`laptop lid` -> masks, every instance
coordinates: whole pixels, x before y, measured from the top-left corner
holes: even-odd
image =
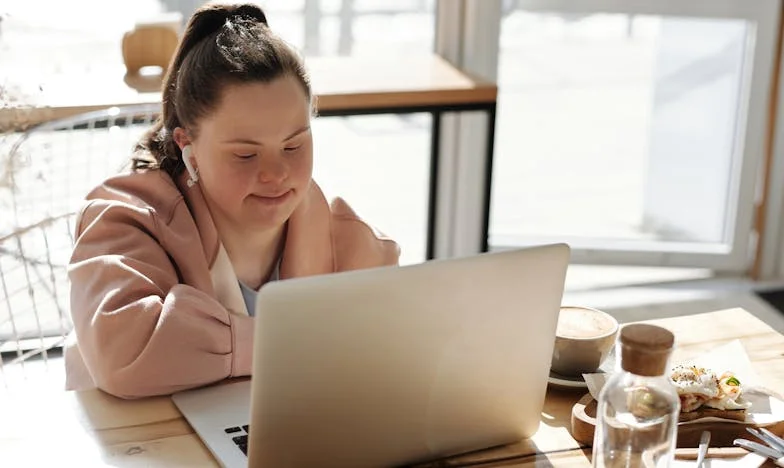
[[[406,266],[365,270],[270,283],[261,289],[257,301],[249,450],[249,466],[385,466],[412,463],[512,442],[531,436],[537,430],[544,399],[570,248],[560,244]]]

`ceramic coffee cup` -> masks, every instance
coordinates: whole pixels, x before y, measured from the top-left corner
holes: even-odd
[[[619,324],[615,318],[605,312],[588,307],[574,306],[563,306],[560,310],[551,365],[552,372],[565,376],[578,376],[584,373],[591,373],[597,370],[613,348],[619,328]]]

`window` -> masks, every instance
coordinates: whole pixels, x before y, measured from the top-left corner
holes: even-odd
[[[741,270],[747,267],[757,165],[761,161],[766,95],[769,85],[775,29],[763,19],[762,7],[719,11],[718,5],[678,15],[676,4],[628,5],[598,0],[578,6],[545,1],[508,11],[501,23],[499,66],[499,104],[491,212],[490,245],[497,248],[558,240],[571,242],[577,261],[706,267]],[[669,13],[654,14],[658,7]]]

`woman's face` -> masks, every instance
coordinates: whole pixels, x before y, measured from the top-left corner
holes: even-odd
[[[198,135],[191,141],[194,163],[199,171],[199,181],[212,214],[217,220],[240,230],[252,229],[261,230],[273,229],[283,225],[307,193],[312,175],[312,135],[310,129],[310,103],[300,83],[293,77],[284,76],[268,83],[255,83],[231,85],[224,90],[218,107],[198,123]]]

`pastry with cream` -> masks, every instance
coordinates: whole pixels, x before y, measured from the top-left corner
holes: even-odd
[[[674,368],[670,375],[670,381],[675,386],[681,401],[681,408],[680,421],[688,421],[705,417],[714,417],[742,421],[746,420],[746,411],[751,403],[742,398],[743,388],[739,379],[731,372],[725,372],[718,377],[713,370],[691,365],[679,365]]]

